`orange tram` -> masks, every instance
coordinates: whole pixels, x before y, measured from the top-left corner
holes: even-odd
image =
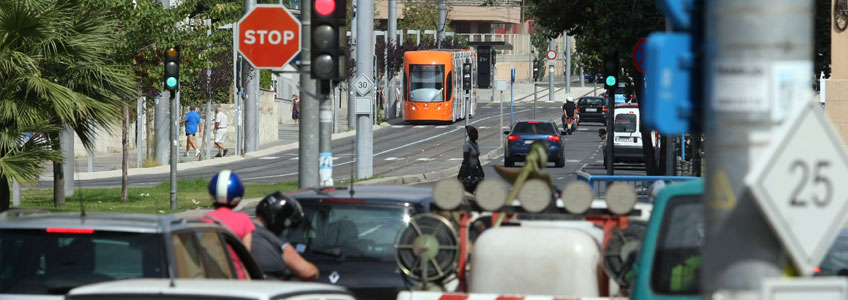
[[[446,49],[410,51],[404,53],[402,106],[404,120],[408,122],[453,122],[465,118],[466,112],[471,116],[475,114],[477,103],[475,86],[477,68],[476,61],[476,54],[473,50],[467,49],[450,50]],[[466,91],[462,89],[463,67],[464,62],[470,62],[472,66],[470,74],[472,85],[471,90]]]

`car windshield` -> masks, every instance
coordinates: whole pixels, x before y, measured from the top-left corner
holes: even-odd
[[[556,135],[557,133],[554,127],[550,123],[534,122],[535,123],[527,122],[520,122],[515,125],[512,134],[549,134]]]
[[[615,132],[621,132],[632,133],[636,131],[636,126],[637,122],[635,114],[617,114],[615,120]]]
[[[166,277],[161,238],[159,234],[144,234],[120,232],[98,232],[80,234],[70,230],[49,233],[45,230],[0,230],[0,294],[63,294],[75,287],[91,283],[130,278],[162,278]]]
[[[700,287],[698,275],[702,260],[701,253],[704,240],[703,204],[701,196],[689,195],[691,196],[679,196],[669,200],[662,221],[656,247],[655,258],[653,266],[651,284],[653,290],[661,294],[700,294]]]
[[[820,269],[816,276],[848,276],[848,229],[843,229],[834,243],[826,255],[820,266]]]
[[[444,91],[445,65],[427,65],[409,65],[410,75],[409,81],[410,91],[409,100],[415,102],[440,102],[444,101]]]
[[[341,258],[348,259],[373,260],[389,262],[394,261],[394,254],[393,243],[397,231],[409,217],[412,208],[395,205],[367,205],[359,200],[337,199],[326,199],[320,202],[314,201],[301,201],[307,218],[308,222],[303,222],[296,228],[285,233],[287,239],[290,243],[307,245],[307,253],[334,253]]]
[[[578,103],[580,105],[598,106],[602,106],[603,104],[603,99],[599,97],[597,98],[581,98]]]

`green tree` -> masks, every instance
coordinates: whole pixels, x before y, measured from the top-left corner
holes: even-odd
[[[101,7],[81,0],[0,0],[0,129],[0,211],[9,207],[9,184],[12,179],[25,183],[36,181],[44,169],[43,161],[54,161],[54,171],[60,168],[61,157],[58,152],[59,130],[66,126],[73,129],[87,148],[92,146],[95,128],[112,128],[119,117],[122,101],[135,95],[135,86],[129,69],[115,63],[112,55],[116,24]],[[64,204],[61,172],[54,172],[54,202],[57,206]],[[27,139],[25,133],[36,133],[32,139]]]

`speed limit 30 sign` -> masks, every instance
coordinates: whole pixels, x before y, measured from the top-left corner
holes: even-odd
[[[757,202],[772,227],[801,273],[809,276],[821,262],[848,218],[848,184],[843,183],[848,176],[848,156],[836,131],[817,104],[811,102],[798,108],[777,133],[762,158],[746,178],[746,184],[750,187]]]

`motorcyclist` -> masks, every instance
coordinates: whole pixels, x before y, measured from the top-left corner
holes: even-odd
[[[281,233],[287,228],[296,226],[304,217],[303,209],[297,200],[284,196],[279,191],[262,199],[256,208],[256,218],[254,222],[256,226],[255,235],[253,239],[252,252],[266,279],[274,279],[279,280],[283,279],[287,269],[293,275],[302,281],[314,281],[318,279],[319,272],[316,266],[303,258],[285,238]]]
[[[572,97],[567,97],[565,102],[562,107],[563,112],[562,119],[562,123],[565,130],[568,130],[568,126],[567,119],[577,120],[576,119],[577,107]]]

